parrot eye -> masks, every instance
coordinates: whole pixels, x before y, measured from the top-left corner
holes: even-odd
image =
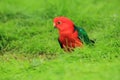
[[[59,22],[58,20],[57,24],[61,24],[60,20]]]

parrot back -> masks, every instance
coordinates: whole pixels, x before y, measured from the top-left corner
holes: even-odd
[[[75,26],[75,30],[77,30],[80,41],[81,39],[83,43],[88,44],[93,44],[96,43],[92,40],[90,40],[88,36],[86,31],[82,28],[78,27]]]

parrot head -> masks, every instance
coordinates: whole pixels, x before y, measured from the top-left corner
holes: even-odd
[[[74,30],[74,23],[72,22],[73,21],[65,17],[61,16],[62,17],[58,17],[54,18],[53,23],[54,27],[58,29],[60,33],[61,32],[69,31],[69,32]]]

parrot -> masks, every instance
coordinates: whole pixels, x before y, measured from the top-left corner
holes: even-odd
[[[60,17],[55,17],[53,20],[53,24],[54,28],[57,28],[58,30],[59,35],[58,40],[59,43],[61,48],[65,50],[63,51],[72,51],[75,49],[73,48],[80,47],[81,47],[85,44],[89,45],[93,45],[95,43],[94,40],[89,39],[87,32],[81,27],[76,26],[72,20],[68,18],[63,16],[58,16]]]

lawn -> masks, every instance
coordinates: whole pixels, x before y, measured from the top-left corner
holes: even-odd
[[[120,51],[120,9],[119,5],[120,1],[118,0],[86,0],[82,1],[78,0],[25,0],[0,0],[0,80],[120,80]],[[72,53],[65,52],[61,49],[57,40],[58,36],[58,31],[53,26],[53,19],[57,16],[65,16],[73,20],[76,25],[84,28],[87,32],[90,38],[95,40],[95,46],[89,46],[85,45],[81,48],[76,48]]]

